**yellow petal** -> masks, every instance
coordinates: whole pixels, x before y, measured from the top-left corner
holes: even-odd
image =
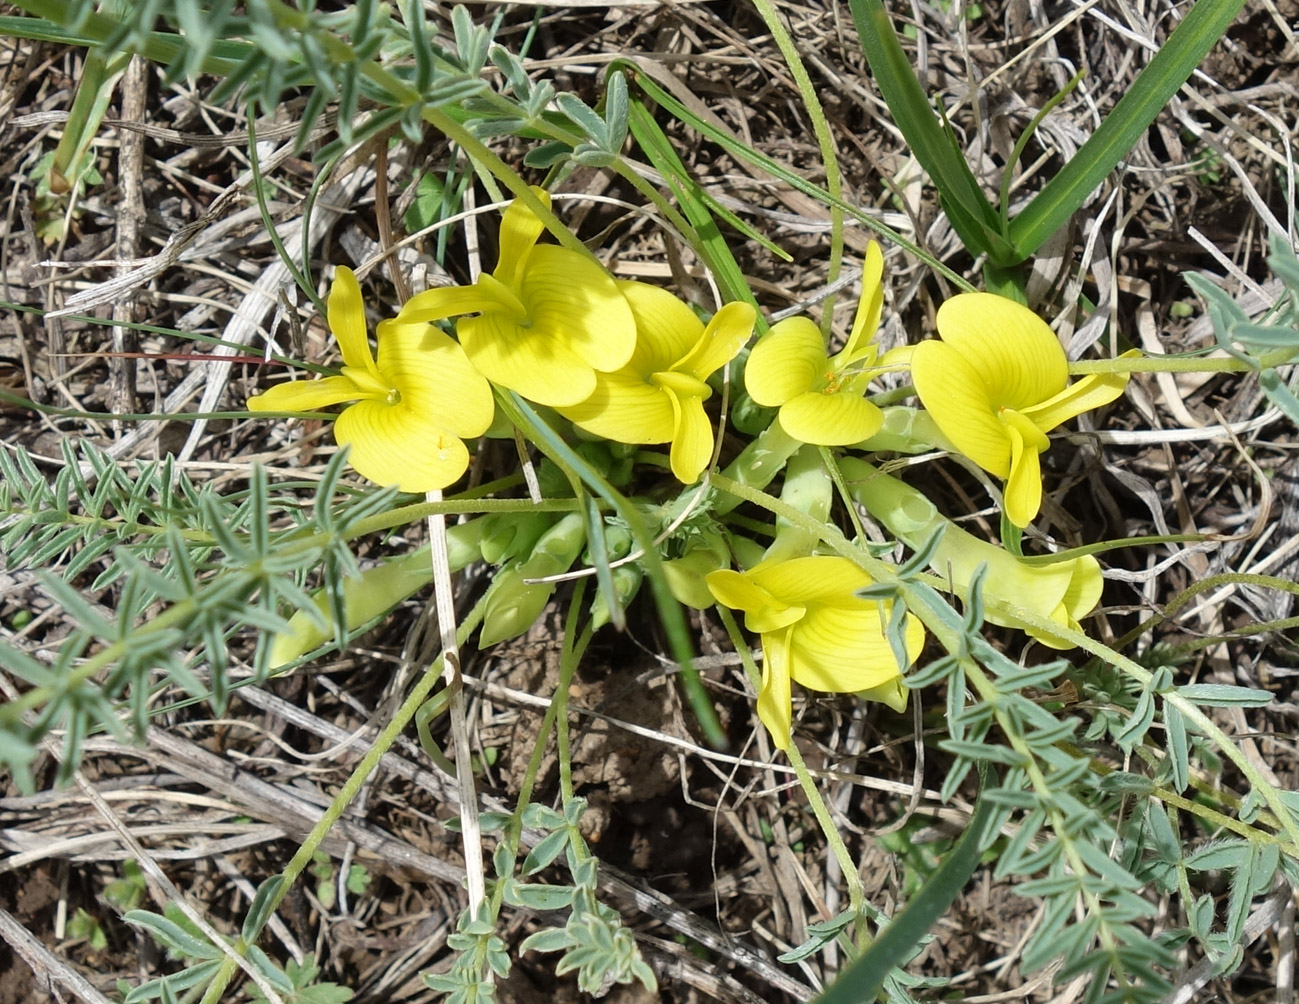
[[[627,280],[617,281],[617,287],[626,300],[635,318],[637,337],[635,350],[626,367],[643,376],[670,369],[688,353],[705,330],[703,324],[688,305],[665,289],[645,283]]]
[[[344,266],[339,266],[329,292],[327,306],[328,324],[338,343],[344,362],[347,366],[363,369],[373,374],[377,373],[369,344],[364,304],[358,282],[352,270]]]
[[[1007,518],[1017,527],[1026,527],[1036,516],[1040,508],[1042,492],[1039,451],[1030,445],[1026,445],[1018,429],[1013,426],[1007,426],[1011,438],[1012,452],[1009,476],[1004,491],[1004,505]]]
[[[754,583],[748,575],[732,569],[720,569],[709,573],[704,577],[708,588],[718,603],[731,609],[745,611],[757,611],[777,603],[770,594]]]
[[[783,630],[801,618],[806,610],[801,606],[791,606],[778,600],[753,582],[750,573],[742,573],[729,569],[720,569],[705,575],[705,581],[709,590],[718,603],[729,608],[744,611],[746,627],[759,633]]]
[[[449,486],[463,474],[469,464],[469,454],[463,442],[446,429],[424,420],[404,404],[391,405],[380,401],[366,400],[346,409],[335,423],[335,437],[339,444],[350,446],[348,460],[358,473],[380,486],[395,486],[406,492],[421,493]]]
[[[1022,439],[1026,449],[1031,449],[1044,453],[1049,447],[1049,440],[1044,432],[1031,420],[1022,413],[1011,409],[1002,409],[997,416],[1008,428],[1014,428]]]
[[[859,609],[874,608],[874,601],[857,598],[854,592],[871,584],[870,576],[847,558],[836,556],[810,556],[793,559],[760,563],[747,573],[754,584],[774,598],[786,603],[811,604],[824,604]]]
[[[440,286],[429,289],[414,296],[404,304],[397,318],[404,323],[430,322],[463,315],[502,310],[516,317],[518,311],[515,298],[493,295],[499,284],[480,283],[470,286]]]
[[[673,473],[682,483],[687,485],[695,483],[711,461],[714,445],[713,429],[699,397],[681,397],[668,390],[667,395],[673,404],[676,421],[676,426],[670,451],[670,463]]]
[[[589,432],[613,441],[628,444],[653,444],[669,442],[674,435],[674,411],[669,397],[663,390],[648,383],[630,367],[610,373],[595,374],[595,389],[589,397],[575,405],[558,408],[562,415]]]
[[[930,340],[914,345],[911,360],[911,376],[917,392],[925,408],[943,433],[961,452],[985,470],[1001,478],[1008,476],[1010,464],[1010,441],[1004,425],[996,418],[995,408],[977,370],[964,356],[945,342]]]
[[[880,409],[859,395],[845,392],[831,394],[812,392],[798,395],[780,407],[779,418],[782,428],[793,438],[802,442],[822,446],[845,446],[857,443],[875,434],[883,424],[884,416]]]
[[[495,403],[489,383],[472,365],[461,346],[444,333],[426,323],[408,324],[395,319],[381,322],[378,327],[378,368],[384,380],[399,391],[402,403],[415,413],[461,438],[475,438],[487,431],[494,417]]]
[[[1045,432],[1055,428],[1066,420],[1109,403],[1119,397],[1127,386],[1129,374],[1093,374],[1085,376],[1060,393],[1038,405],[1024,409],[1023,413]]]
[[[1061,600],[1047,615],[1060,625],[1081,631],[1079,621],[1093,610],[1100,599],[1103,588],[1103,580],[1099,564],[1094,556],[1088,555],[1062,564],[1072,572],[1067,588]],[[1063,650],[1073,647],[1071,643],[1060,640],[1050,633],[1025,628],[1028,634],[1046,646],[1058,650]]]
[[[962,293],[947,299],[939,308],[935,322],[943,341],[958,351],[978,374],[993,405],[1021,410],[1049,399],[1064,389],[1067,382],[1067,358],[1056,336],[1041,318],[1019,303],[991,293]]]
[[[883,305],[883,288],[882,284],[883,258],[877,241],[870,241],[867,246],[861,278],[862,292],[855,315],[849,339],[838,356],[846,364],[853,362],[875,349],[868,343],[878,329]]]
[[[529,256],[544,228],[540,219],[520,199],[516,199],[505,209],[499,234],[500,250],[497,265],[493,272],[494,277],[514,288],[519,288],[522,270],[527,266]],[[530,186],[530,190],[546,208],[550,208],[551,200],[548,192],[538,186]]]
[[[636,321],[628,303],[607,271],[581,254],[554,245],[541,245],[533,250],[516,290],[528,311],[532,333],[562,342],[569,351],[595,369],[607,372],[624,367],[631,359],[636,343]]]
[[[848,609],[826,606],[815,606],[794,626],[790,644],[791,674],[795,682],[814,690],[841,693],[860,691],[881,685],[900,673],[893,650],[883,632],[877,606],[873,602],[870,609]]]
[[[759,718],[770,734],[774,745],[781,750],[788,750],[791,742],[792,722],[792,700],[790,678],[789,629],[782,631],[770,632],[762,635],[763,660],[762,675],[762,685],[757,704]]]
[[[909,690],[903,683],[900,675],[876,687],[868,688],[858,694],[864,700],[877,701],[885,704],[898,713],[905,712],[909,697]]]
[[[256,412],[309,412],[343,402],[357,400],[363,394],[353,381],[343,376],[330,376],[322,379],[309,381],[293,381],[272,386],[264,393],[249,398],[247,402],[248,410]]]
[[[704,401],[711,397],[712,391],[708,384],[687,372],[669,370],[652,374],[650,381],[652,385],[674,394],[683,399],[691,397]]]
[[[679,363],[675,368],[703,380],[732,360],[751,336],[757,317],[756,311],[747,303],[733,302],[725,305],[714,315],[688,356]]]
[[[565,340],[537,327],[522,328],[504,314],[492,313],[463,319],[456,325],[460,342],[473,366],[489,380],[544,405],[559,407],[578,404],[595,391],[595,375],[590,365],[574,353]]]
[[[788,606],[779,603],[768,607],[747,612],[745,616],[745,627],[751,631],[759,633],[782,631],[801,620],[806,614],[806,608],[798,605]]]
[[[1073,572],[1063,602],[1073,625],[1092,612],[1101,598],[1104,583],[1100,565],[1093,555],[1086,555],[1073,561]]]
[[[775,407],[783,404],[799,394],[818,389],[823,385],[831,368],[819,328],[806,317],[792,317],[779,322],[754,345],[745,369],[745,385],[751,398],[760,405]]]

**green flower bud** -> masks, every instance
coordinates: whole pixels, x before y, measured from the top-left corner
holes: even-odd
[[[509,513],[493,513],[480,518],[484,525],[480,545],[483,559],[491,564],[502,564],[508,560],[530,554],[538,539],[558,518],[557,514],[548,512],[513,512]]]
[[[635,597],[643,580],[643,571],[637,563],[629,563],[613,569],[611,575],[614,592],[620,607],[625,609]],[[609,609],[603,592],[597,590],[590,607],[594,629],[598,630],[611,621]]]
[[[912,454],[920,453],[935,449],[945,449],[954,452],[955,448],[942,433],[927,411],[909,406],[891,406],[883,409],[884,423],[877,433],[857,445],[856,449],[874,452],[885,451]]]
[[[735,393],[735,401],[731,413],[731,426],[739,432],[749,436],[757,435],[770,426],[776,417],[779,409],[758,405],[746,391],[742,389]]]
[[[585,532],[583,518],[578,513],[569,513],[543,534],[526,560],[507,567],[498,572],[484,600],[484,617],[479,642],[482,648],[522,634],[536,621],[555,589],[555,583],[531,583],[524,581],[561,574],[569,569],[581,552],[585,543]]]
[[[347,633],[351,634],[365,624],[379,617],[420,590],[432,580],[431,549],[427,545],[409,554],[386,559],[354,576],[344,577],[342,584]],[[276,635],[271,644],[269,669],[277,669],[318,648],[334,637],[335,627],[327,591],[323,589],[313,594],[313,610],[298,610],[289,618],[289,630]],[[448,527],[447,536],[449,567],[452,572],[459,571],[480,557],[478,543],[483,527],[481,518]]]
[[[729,566],[724,552],[720,554],[711,548],[702,548],[689,551],[684,557],[662,561],[662,568],[669,587],[674,597],[683,605],[696,609],[707,609],[712,607],[716,602],[705,581],[705,576],[709,573]]]
[[[626,556],[632,549],[635,540],[626,526],[619,523],[607,522],[604,528],[604,542],[606,554],[609,561],[616,561]],[[583,555],[584,562],[589,565],[594,564],[589,545]]]

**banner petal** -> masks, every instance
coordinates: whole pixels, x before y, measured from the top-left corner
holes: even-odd
[[[753,347],[745,371],[745,384],[750,397],[759,404],[770,407],[780,406],[800,394],[820,388],[830,375],[831,368],[820,329],[806,317],[792,317],[777,323]]]
[[[458,480],[468,467],[469,455],[465,444],[448,430],[432,423],[422,421],[404,405],[391,405],[376,401],[362,401],[343,412],[335,424],[335,437],[339,444],[351,447],[348,459],[354,469],[369,480],[381,486],[396,486],[402,491],[420,493],[445,488]]]
[[[1025,306],[1002,296],[988,293],[962,293],[946,299],[937,312],[936,323],[943,342],[957,350],[977,374],[994,406],[1021,410],[1052,397],[1064,389],[1067,382],[1067,358],[1055,334],[1043,320]]]
[[[945,436],[964,454],[985,470],[1003,479],[1010,473],[1010,441],[1004,425],[998,420],[995,407],[978,371],[962,354],[944,341],[930,340],[915,345],[911,358],[912,379],[923,405]]]

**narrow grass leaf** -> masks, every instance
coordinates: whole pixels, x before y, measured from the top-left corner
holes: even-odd
[[[1070,218],[1134,145],[1227,29],[1243,6],[1244,0],[1198,0],[1081,148],[1010,223],[1009,238],[1021,260],[1035,254]]]
[[[816,1004],[856,1004],[871,1000],[892,969],[906,959],[914,950],[917,943],[938,921],[962,890],[980,863],[981,856],[979,848],[994,811],[993,803],[981,798],[964,835],[909,904],[878,937],[868,950],[840,974],[839,978],[816,1000]]]
[[[970,283],[926,250],[856,206],[831,196],[827,191],[801,177],[786,166],[742,143],[701,119],[643,73],[636,77],[639,86],[664,110],[745,162],[761,167],[773,176],[828,206],[837,208],[863,225],[901,247],[952,282],[961,290],[969,292],[976,291]],[[634,64],[628,64],[628,69],[635,71]]]

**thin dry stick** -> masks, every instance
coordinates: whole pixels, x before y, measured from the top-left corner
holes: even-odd
[[[243,970],[263,994],[268,1004],[284,1004],[283,1000],[266,978],[254,965],[233,949],[227,940],[210,925],[205,917],[191,904],[171,881],[94,787],[85,778],[81,771],[77,770],[73,773],[74,782],[105,821],[109,824],[132,855],[144,874],[151,894],[160,905],[172,901],[210,942]],[[62,758],[52,743],[46,746],[57,759]]]
[[[120,259],[133,259],[140,253],[140,226],[145,217],[142,177],[144,161],[144,136],[137,132],[125,132],[121,135],[118,159],[122,196],[118,217],[116,253]],[[111,411],[128,414],[136,411],[136,360],[127,354],[139,351],[138,336],[131,328],[116,325],[135,320],[134,295],[126,295],[114,301],[111,315],[115,325],[112,330],[113,351],[118,354],[109,359]],[[149,64],[138,54],[131,58],[122,83],[122,118],[131,121],[140,121],[145,117],[148,94]],[[130,266],[124,266],[118,269],[119,275],[130,274]],[[116,433],[120,435],[120,422],[115,421]]]
[[[456,633],[456,616],[447,549],[445,516],[438,513],[428,517],[436,608],[444,665],[444,681],[451,694],[450,717],[457,785],[460,797],[460,812],[470,914],[474,916],[485,897],[485,880],[477,797],[471,760],[464,688],[462,687]],[[442,501],[442,491],[434,491],[427,494],[429,502]]]

